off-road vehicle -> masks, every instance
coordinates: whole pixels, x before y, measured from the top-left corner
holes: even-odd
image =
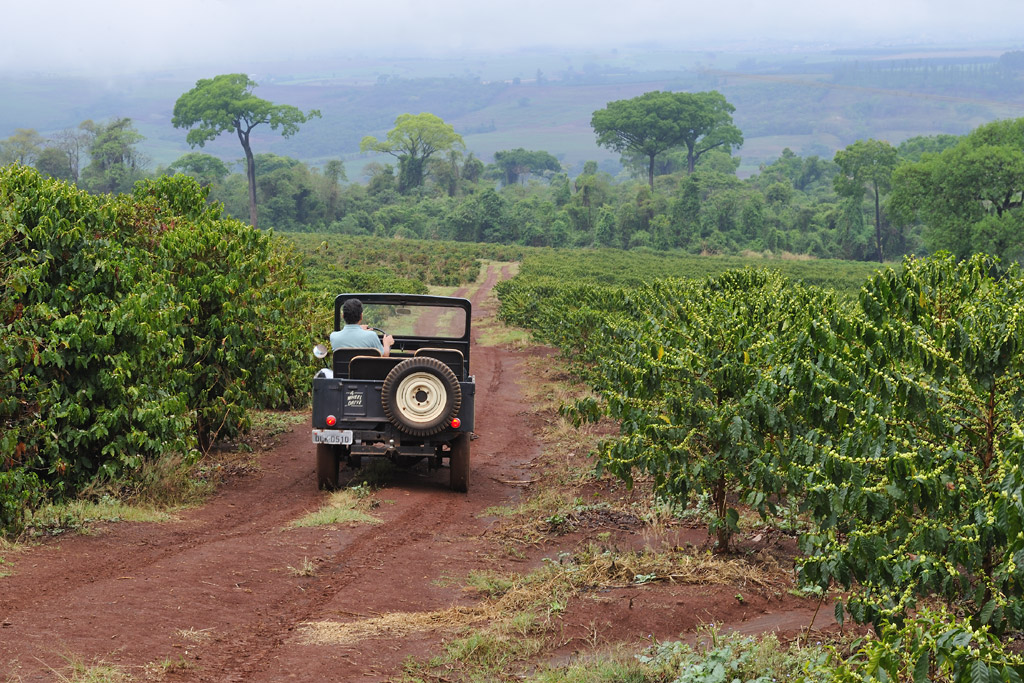
[[[342,329],[342,304],[351,297],[363,303],[363,323],[381,335],[390,334],[395,338],[389,356],[383,358],[376,348],[330,350],[321,344],[313,351],[318,358],[330,358],[330,367],[318,371],[313,380],[312,405],[312,440],[316,447],[317,484],[323,489],[337,488],[341,462],[358,469],[364,456],[386,456],[400,465],[410,465],[427,458],[430,468],[440,469],[447,459],[452,490],[464,492],[469,489],[470,445],[474,424],[475,381],[470,369],[471,302],[462,298],[423,295],[356,293],[336,296],[334,310],[334,330]]]

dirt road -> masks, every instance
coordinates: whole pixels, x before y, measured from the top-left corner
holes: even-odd
[[[524,352],[476,345],[471,354],[477,385],[477,415],[470,492],[463,495],[447,490],[448,471],[402,470],[378,496],[385,502],[373,512],[382,523],[294,529],[286,525],[320,506],[325,496],[316,489],[313,449],[305,422],[279,437],[279,445],[261,455],[259,473],[234,478],[203,507],[181,512],[172,523],[111,523],[92,534],[53,539],[10,557],[12,575],[0,579],[0,678],[12,681],[56,680],[73,664],[117,666],[134,680],[253,681],[307,680],[378,681],[392,677],[406,658],[439,652],[442,634],[431,631],[368,638],[349,645],[309,645],[303,635],[303,623],[356,621],[392,613],[416,613],[474,604],[475,598],[462,590],[462,580],[472,570],[494,569],[499,558],[486,533],[496,521],[482,514],[488,507],[517,501],[528,464],[538,456],[537,416],[523,398]],[[732,619],[753,631],[807,624],[811,611],[804,602],[773,602],[750,593],[738,608],[732,587],[699,587],[683,595],[677,591],[659,595],[635,589],[606,592],[599,600],[568,609],[565,631],[607,625],[604,642],[613,642],[617,635],[670,637],[706,619]],[[493,314],[492,286],[508,273],[491,264],[481,284],[463,292],[474,301],[474,316],[481,319]]]
[[[537,455],[517,382],[522,371],[515,355],[497,348],[475,347],[471,359],[478,386],[478,408],[470,493],[462,495],[447,490],[447,472],[400,471],[381,498],[387,501],[374,512],[384,523],[333,528],[286,529],[286,524],[319,507],[324,497],[316,488],[313,451],[306,424],[299,424],[260,459],[260,474],[235,479],[202,508],[181,512],[174,523],[110,524],[94,534],[50,541],[13,556],[13,575],[0,579],[0,675],[16,680],[52,680],[73,661],[88,665],[100,662],[123,667],[133,678],[148,678],[169,669],[167,677],[201,681],[304,680],[381,680],[407,657],[437,642],[431,634],[402,641],[387,639],[346,647],[305,646],[295,633],[303,622],[375,616],[384,613],[429,611],[467,601],[454,578],[488,565],[479,541],[491,522],[478,515],[488,506],[505,503],[518,496],[519,488],[499,482],[521,479],[516,468]],[[482,285],[471,292],[477,318],[491,314],[486,298],[502,272],[491,266]],[[288,568],[315,565],[315,576],[303,578]]]

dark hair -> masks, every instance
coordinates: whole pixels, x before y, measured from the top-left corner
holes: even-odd
[[[363,308],[361,301],[355,298],[346,300],[343,304],[342,309],[343,318],[346,324],[357,324],[361,320]]]

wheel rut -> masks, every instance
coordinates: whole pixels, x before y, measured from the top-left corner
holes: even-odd
[[[438,633],[405,639],[373,639],[346,647],[308,646],[300,635],[305,622],[350,620],[397,612],[431,611],[472,602],[460,589],[460,577],[490,565],[483,540],[492,521],[480,515],[487,507],[512,503],[521,491],[499,481],[520,478],[514,471],[534,457],[538,446],[529,440],[530,428],[522,423],[527,407],[508,378],[520,372],[519,361],[506,349],[474,346],[472,360],[479,390],[476,427],[481,437],[473,442],[472,481],[469,494],[448,491],[447,471],[428,471],[424,465],[398,472],[389,486],[378,491],[380,524],[290,529],[288,523],[319,507],[324,495],[316,489],[313,451],[305,423],[278,437],[278,444],[259,456],[260,471],[231,480],[204,506],[179,513],[175,521],[164,523],[123,523],[100,526],[94,535],[50,539],[6,558],[11,575],[0,579],[0,679],[49,680],[70,661],[99,662],[123,667],[135,679],[144,680],[158,663],[172,663],[163,680],[216,681],[276,681],[282,678],[383,681],[406,657],[437,646]],[[471,293],[476,317],[487,315],[488,293],[504,272],[492,264]],[[312,565],[311,577],[296,569]]]

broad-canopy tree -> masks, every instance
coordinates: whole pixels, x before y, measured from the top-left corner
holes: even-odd
[[[884,259],[882,212],[881,196],[889,191],[891,184],[891,177],[899,161],[896,149],[887,142],[871,139],[859,140],[836,153],[835,160],[841,171],[834,179],[834,187],[839,195],[861,203],[866,193],[872,195],[874,202],[875,230],[875,241],[877,260],[881,263]]]
[[[660,154],[677,147],[685,147],[687,156],[687,171],[692,174],[698,158],[709,150],[722,147],[728,150],[743,144],[742,132],[733,124],[731,115],[735,108],[717,91],[694,93],[676,93],[653,91],[631,99],[610,102],[605,108],[594,112],[591,122],[599,144],[622,154],[630,153],[648,158],[648,180],[652,190],[654,185],[655,158]]]
[[[538,174],[547,171],[561,171],[561,165],[557,158],[546,151],[532,151],[521,148],[510,150],[497,151],[494,155],[495,165],[502,173],[504,185],[514,185],[523,177],[531,173]]]
[[[304,113],[292,105],[278,105],[252,95],[252,90],[258,85],[244,74],[226,74],[198,80],[195,87],[178,98],[174,106],[172,122],[175,127],[190,129],[187,135],[188,145],[201,147],[224,132],[235,131],[246,156],[246,170],[249,189],[250,223],[257,228],[256,189],[256,176],[255,161],[250,142],[251,131],[259,124],[268,124],[272,130],[280,129],[283,136],[288,138],[298,132],[300,125],[321,114],[317,109]]]
[[[389,131],[383,141],[371,136],[363,137],[360,146],[360,152],[374,151],[390,154],[399,160],[398,190],[403,193],[422,186],[426,175],[428,161],[435,153],[453,150],[463,150],[465,146],[462,137],[454,131],[453,127],[434,114],[425,112],[416,115],[410,114],[402,114],[396,118],[394,128]]]
[[[919,162],[901,165],[893,174],[891,196],[887,206],[892,216],[904,223],[920,222],[924,224],[923,239],[931,251],[948,250],[961,259],[982,252],[1008,259],[1024,259],[1024,242],[1021,237],[1024,224],[1024,118],[992,122],[980,127],[966,136],[956,145],[937,154],[924,154]]]
[[[180,172],[195,177],[203,188],[213,183],[222,181],[230,172],[228,166],[220,159],[211,155],[195,152],[190,152],[183,155],[168,166],[168,170],[172,173]]]
[[[0,163],[18,162],[24,165],[31,165],[42,150],[45,140],[35,129],[18,128],[13,135],[4,140],[0,140]]]

